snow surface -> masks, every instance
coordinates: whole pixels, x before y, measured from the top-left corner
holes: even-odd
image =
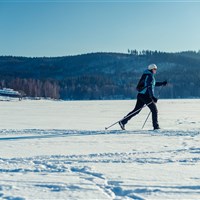
[[[47,101],[43,100],[33,101],[29,100],[21,101],[0,101],[1,110],[0,119],[1,128],[0,133],[0,199],[16,200],[31,199],[124,199],[135,199],[139,200],[148,199],[200,199],[200,117],[200,99],[192,100],[160,100],[157,104],[159,112],[159,120],[162,130],[152,131],[151,119],[149,119],[143,130],[141,128],[149,112],[148,108],[144,108],[141,113],[131,120],[126,127],[126,131],[120,130],[118,124],[106,131],[104,128],[119,120],[133,108],[136,100],[112,101]]]

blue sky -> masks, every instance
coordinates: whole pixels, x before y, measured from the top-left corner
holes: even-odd
[[[24,0],[20,1],[14,0],[0,0],[0,23],[1,27],[0,34],[0,55],[29,56],[33,57],[38,56],[57,56],[74,55],[95,52],[118,52],[127,53],[128,49],[147,50],[155,50],[171,52],[190,50],[200,51],[200,2],[168,1],[64,1],[41,1],[37,0],[33,1]]]

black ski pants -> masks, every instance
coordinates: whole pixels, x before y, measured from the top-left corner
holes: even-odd
[[[152,113],[152,121],[154,129],[159,127],[158,120],[158,112],[157,107],[156,105],[148,95],[138,93],[137,97],[137,101],[135,107],[131,112],[127,114],[121,122],[125,125],[130,119],[136,115],[141,111],[143,106],[146,104],[148,106]]]

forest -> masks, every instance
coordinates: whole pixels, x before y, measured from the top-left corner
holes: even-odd
[[[193,51],[189,51],[173,53],[145,50],[140,52],[136,50],[128,50],[128,54],[122,53],[109,53],[105,52],[82,54],[82,55],[56,57],[26,57],[4,56],[0,56],[0,88],[11,88],[21,92],[28,97],[40,97],[67,100],[82,100],[131,99],[136,97],[137,93],[135,88],[140,77],[149,64],[154,63],[158,66],[156,77],[156,81],[168,80],[168,85],[162,91],[161,98],[200,98],[200,52]]]

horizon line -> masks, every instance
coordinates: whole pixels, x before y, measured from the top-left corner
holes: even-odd
[[[65,55],[55,56],[57,55],[53,56],[31,56],[15,55],[0,55],[0,57],[19,57],[23,58],[21,57],[28,58],[48,58],[63,57],[78,56],[90,54],[106,53],[115,54],[123,54],[130,55],[133,53],[129,53],[127,50],[127,53],[121,52],[104,51],[99,51],[95,52],[81,53]],[[145,51],[155,52],[162,53],[182,53],[187,52],[200,53],[200,50],[196,51],[198,50],[190,50],[174,51],[169,51],[153,50],[148,50],[150,49],[142,50],[132,49],[128,49],[128,50],[132,51],[136,51],[141,54],[137,54],[140,55],[142,55],[142,52]]]

